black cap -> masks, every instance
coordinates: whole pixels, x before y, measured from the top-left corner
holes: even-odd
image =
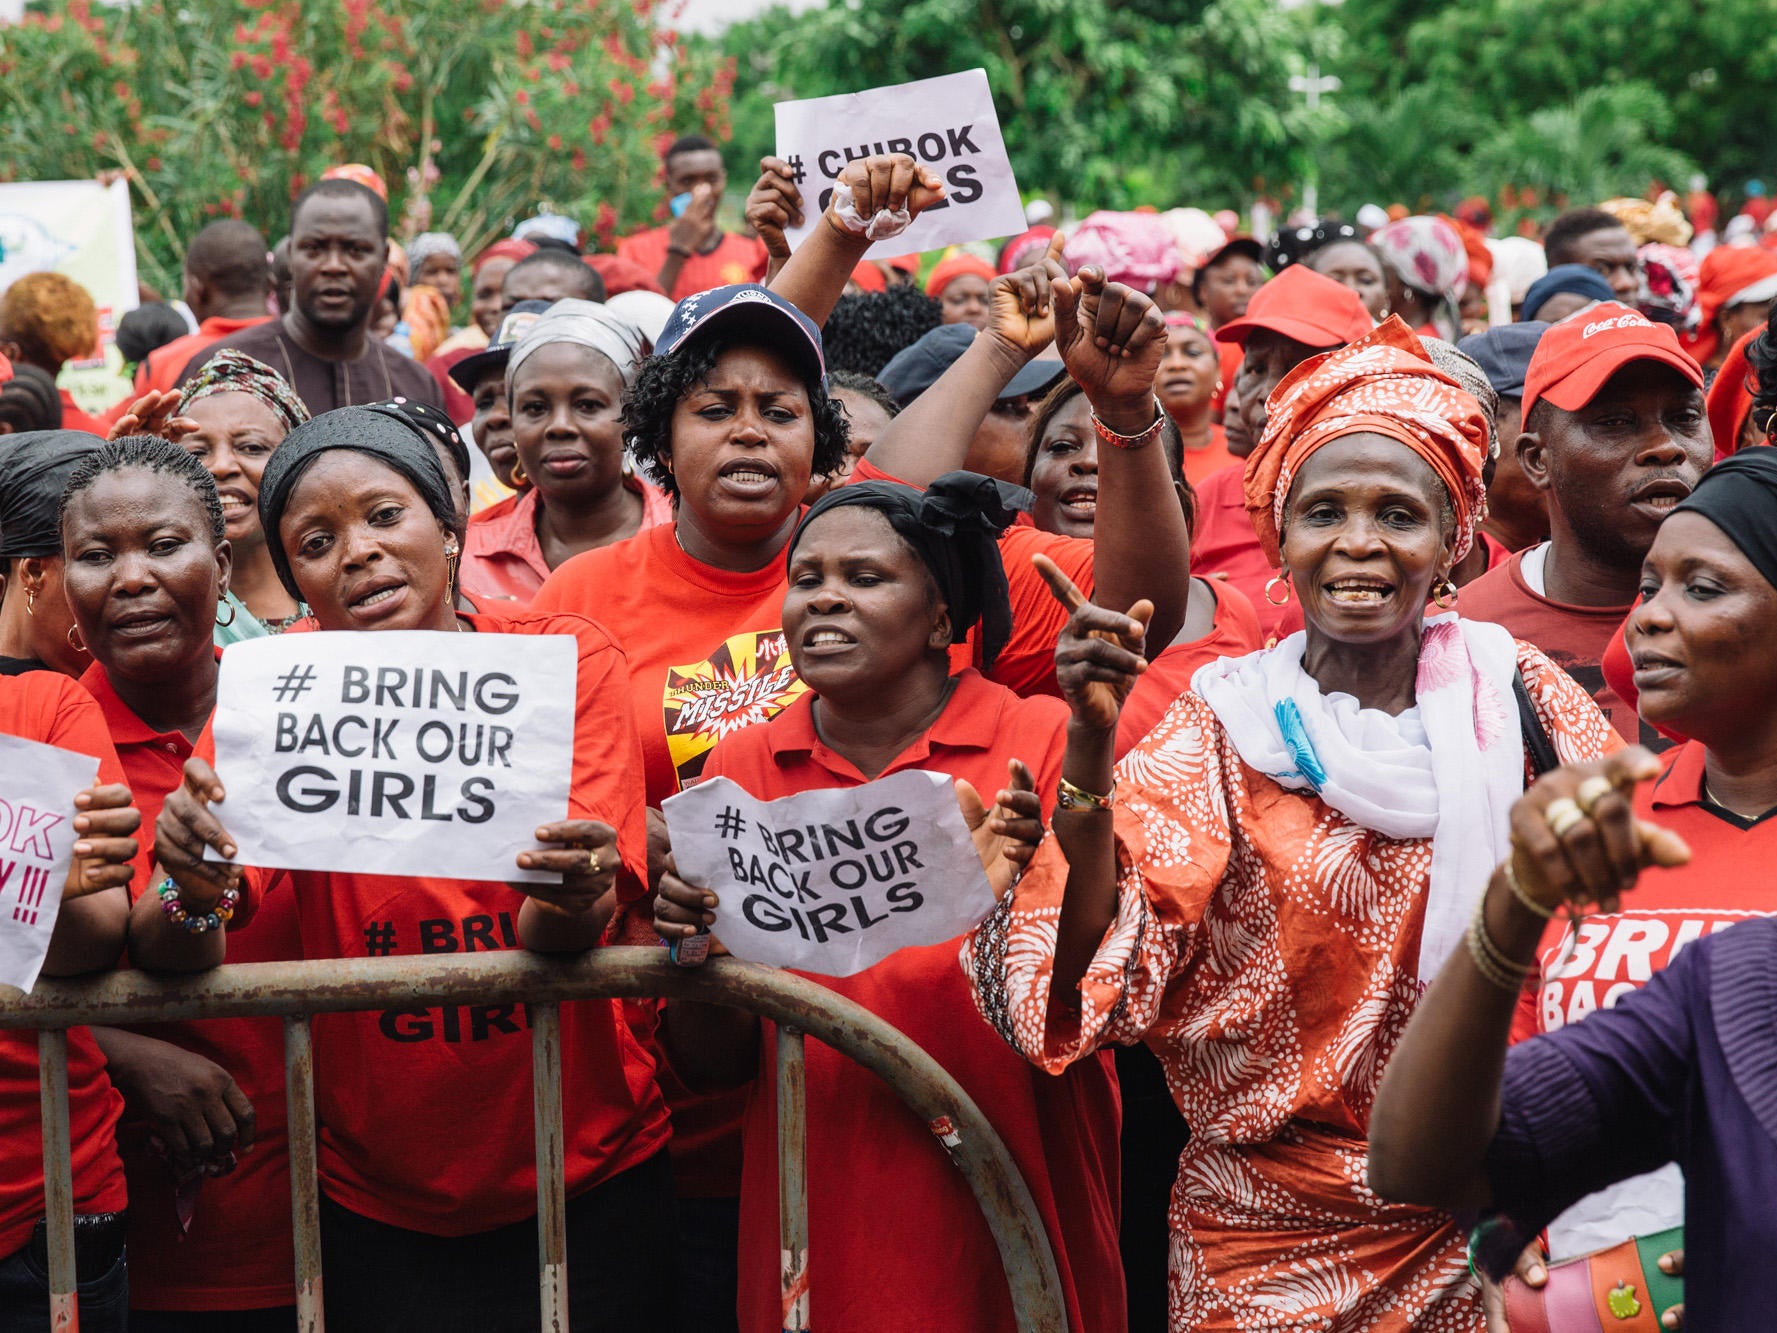
[[[895,355],[878,374],[877,379],[888,390],[898,409],[903,409],[939,379],[973,342],[976,332],[972,324],[958,323],[936,327]],[[1046,389],[1065,373],[1065,368],[1059,360],[1039,360],[1028,363],[996,396],[1001,400],[1037,393]]]
[[[447,371],[451,378],[465,393],[473,394],[477,383],[492,369],[505,369],[512,350],[527,329],[549,309],[552,303],[539,300],[525,300],[517,303],[502,319],[487,347],[453,364]]]
[[[1539,341],[1550,325],[1541,321],[1524,321],[1490,328],[1482,333],[1469,335],[1460,340],[1456,346],[1479,366],[1494,389],[1501,397],[1519,399],[1523,397],[1528,367]]]

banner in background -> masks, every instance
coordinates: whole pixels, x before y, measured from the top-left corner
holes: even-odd
[[[67,365],[59,380],[60,386],[71,391],[81,408],[96,413],[114,405],[132,387],[115,344],[116,321],[138,305],[138,284],[129,187],[122,178],[108,185],[92,180],[0,184],[0,293],[27,273],[49,270],[64,274],[88,290],[97,306],[101,340],[98,356]]]

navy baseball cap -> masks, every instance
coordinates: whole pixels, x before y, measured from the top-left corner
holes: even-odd
[[[1539,341],[1551,325],[1541,321],[1524,321],[1494,327],[1478,334],[1467,335],[1458,342],[1457,347],[1478,364],[1492,387],[1502,397],[1522,399],[1529,364]]]
[[[903,409],[939,379],[971,345],[976,335],[974,327],[966,322],[936,327],[895,355],[875,377],[887,390],[899,409]],[[1037,393],[1047,388],[1065,373],[1065,366],[1058,360],[1030,361],[996,396],[1001,400]]]
[[[1527,291],[1521,307],[1524,320],[1531,320],[1551,296],[1559,294],[1570,294],[1582,296],[1592,301],[1608,302],[1617,300],[1616,293],[1599,273],[1584,265],[1570,263],[1553,267],[1545,275],[1533,282]]]
[[[517,302],[503,318],[486,348],[454,363],[447,371],[451,378],[465,393],[473,394],[477,383],[492,369],[504,370],[510,358],[511,351],[522,336],[552,304],[538,299]]]
[[[654,344],[655,355],[671,355],[693,338],[715,329],[752,332],[764,343],[794,359],[811,380],[825,378],[824,354],[820,329],[809,317],[788,301],[759,284],[733,284],[688,296],[677,303]]]

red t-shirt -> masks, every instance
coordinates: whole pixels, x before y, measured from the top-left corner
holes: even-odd
[[[507,602],[526,607],[552,572],[546,562],[536,530],[539,496],[535,488],[529,488],[473,515],[465,535],[460,577],[462,589],[478,607]],[[642,500],[641,531],[673,520],[671,499],[658,488],[633,475],[621,483]]]
[[[27,1242],[35,1222],[44,1215],[44,1144],[40,1109],[38,1039],[34,1030],[0,1028],[0,1161],[7,1165],[0,1172],[0,1257],[11,1255]],[[74,1207],[78,1214],[114,1213],[126,1207],[125,1175],[114,1141],[123,1101],[107,1077],[104,1059],[86,1026],[68,1031],[68,1087]],[[98,705],[71,679],[57,672],[39,671],[0,677],[0,733],[98,757],[100,784],[125,781]]]
[[[1195,489],[1215,473],[1235,464],[1245,464],[1228,451],[1224,426],[1212,422],[1210,443],[1202,448],[1186,448],[1183,453],[1183,466],[1187,480]]]
[[[990,1330],[1013,1327],[1011,1306],[990,1232],[965,1182],[927,1126],[869,1071],[815,1042],[806,1051],[808,1207],[811,1245],[809,1279],[822,1322],[837,1328]],[[1073,1330],[1117,1333],[1125,1327],[1124,1289],[1118,1248],[1117,1130],[1120,1110],[1113,1063],[1104,1051],[1055,1078],[1036,1069],[1003,1042],[975,1011],[953,942],[902,950],[856,976],[807,978],[877,1013],[929,1053],[962,1084],[1003,1137],[1028,1185],[1054,1250]],[[1057,699],[1021,698],[967,669],[933,727],[883,771],[925,769],[968,780],[987,799],[1004,784],[1009,758],[1025,761],[1048,805],[1060,776],[1069,709]],[[740,1322],[746,1333],[781,1329],[775,1094],[775,1030],[768,1029],[744,1124],[746,1148],[741,1199]],[[804,791],[862,785],[865,776],[816,737],[811,698],[804,696],[769,723],[737,732],[719,744],[707,768],[767,800]]]
[[[1539,648],[1590,693],[1622,738],[1660,752],[1671,744],[1637,716],[1633,703],[1624,700],[1605,680],[1601,662],[1609,641],[1632,607],[1587,607],[1558,603],[1532,590],[1521,572],[1525,552],[1520,552],[1459,590],[1456,609],[1463,617],[1501,624],[1516,638]]]
[[[1255,610],[1243,593],[1224,582],[1209,583],[1217,601],[1211,631],[1197,640],[1184,643],[1174,642],[1154,657],[1127,696],[1119,718],[1116,752],[1118,759],[1149,733],[1176,700],[1191,689],[1191,680],[1200,667],[1219,658],[1244,656],[1264,646]]]
[[[256,1110],[256,1141],[231,1174],[201,1182],[186,1232],[180,1229],[175,1184],[167,1161],[148,1148],[146,1126],[126,1120],[118,1140],[130,1188],[131,1307],[148,1310],[239,1310],[294,1304],[293,1261],[282,1019],[237,1018],[134,1026],[133,1030],[194,1052],[224,1068]],[[132,900],[152,890],[152,831],[167,796],[182,783],[185,760],[193,755],[214,763],[214,738],[207,725],[194,746],[181,732],[157,733],[118,696],[101,665],[94,663],[80,679],[103,712],[142,820],[138,874],[130,885]],[[302,957],[292,894],[279,891],[261,904],[249,928],[228,932],[226,963],[289,961]]]
[[[1217,575],[1244,594],[1254,608],[1265,642],[1277,634],[1289,604],[1274,606],[1265,596],[1265,587],[1278,571],[1268,561],[1244,504],[1244,462],[1239,462],[1208,477],[1196,490],[1197,512],[1191,547],[1191,574],[1206,578]]]
[[[708,254],[693,254],[684,261],[670,296],[675,302],[693,294],[723,286],[764,281],[770,256],[762,240],[725,232],[716,248]],[[662,226],[617,241],[616,253],[619,258],[638,264],[651,276],[657,275],[667,259],[669,228]]]
[[[320,1178],[328,1195],[343,1206],[379,1222],[436,1235],[465,1235],[533,1218],[536,1202],[530,1034],[526,1005],[464,1005],[316,1016],[314,1030]],[[305,958],[409,955],[516,948],[521,895],[505,883],[328,872],[252,870],[246,878],[254,896],[293,889]],[[570,1197],[652,1157],[668,1140],[668,1127],[651,1060],[633,1036],[615,1000],[588,1000],[561,1006],[566,1182]],[[624,703],[629,690],[624,656],[601,627],[575,615],[469,616],[482,632],[574,635],[580,643],[572,782],[566,817],[601,820],[616,828],[625,871],[619,878],[620,897],[638,898],[647,879],[639,751]]]

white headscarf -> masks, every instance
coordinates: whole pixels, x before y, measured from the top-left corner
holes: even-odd
[[[563,342],[574,343],[591,349],[607,357],[619,372],[627,388],[633,381],[642,344],[641,336],[634,325],[602,304],[571,298],[555,302],[526,329],[512,350],[508,364],[508,377],[514,377],[521,364],[543,346]]]

